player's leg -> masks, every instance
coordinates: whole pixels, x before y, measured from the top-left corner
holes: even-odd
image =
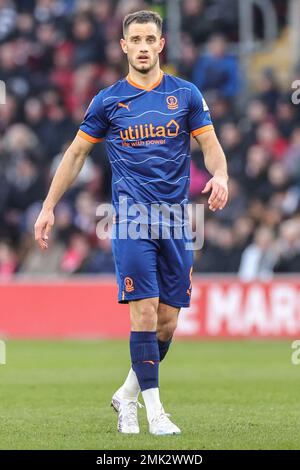
[[[157,330],[157,334],[160,363],[165,358],[171,343],[174,332],[177,326],[178,316],[181,308],[179,308],[164,304],[160,302],[158,307]],[[136,374],[131,367],[124,383],[120,388],[119,392],[123,398],[130,400],[137,400],[141,389],[138,382]]]
[[[146,299],[153,297],[157,297],[159,293],[156,276],[157,270],[157,258],[158,242],[150,239],[124,240],[115,238],[112,245],[115,259],[117,279],[119,286],[119,297],[118,299],[120,303],[127,303],[131,300],[138,299],[132,304],[137,305],[142,305],[137,300]],[[118,395],[128,400],[132,399],[137,401],[140,390],[139,384],[135,373],[131,367],[124,383],[118,391]],[[134,309],[137,307],[133,306],[130,308]]]
[[[185,249],[185,239],[162,239],[160,242],[160,252],[158,258],[158,270],[157,275],[159,290],[159,303],[157,325],[157,335],[160,353],[160,360],[163,360],[169,348],[172,338],[177,326],[178,317],[181,307],[188,307],[190,303],[193,255],[191,251]],[[177,430],[177,433],[181,432],[178,427],[171,423]]]
[[[156,413],[160,410],[161,406],[159,395],[158,375],[159,369],[159,354],[158,343],[156,335],[157,321],[158,297],[130,302],[130,316],[131,324],[130,349],[132,368],[136,375],[142,393],[146,408],[148,420],[151,420]]]
[[[131,330],[130,347],[132,366],[140,386],[147,413],[147,417],[149,424],[149,429],[150,433],[157,435],[176,434],[180,433],[179,428],[171,422],[164,410],[160,400],[159,385],[159,369],[160,357],[157,334],[158,304],[158,297],[130,302]]]
[[[165,304],[160,301],[158,309],[157,330],[158,345],[159,347],[160,358],[160,362],[164,359],[168,351],[172,341],[173,335],[176,329],[177,325],[180,308]]]
[[[157,323],[158,297],[154,298],[144,299],[130,302],[131,335],[130,338],[130,349],[132,365],[132,374],[135,374],[145,403],[149,425],[149,429],[151,433],[157,435],[176,434],[180,433],[180,429],[170,421],[164,410],[160,400],[158,375],[160,358],[157,335]],[[127,407],[132,403],[133,398],[128,398],[128,402],[123,398],[121,401],[122,408],[121,413],[122,420],[133,422],[136,419],[135,410],[132,405],[130,412]],[[120,388],[117,393],[124,395]],[[166,319],[164,315],[164,324],[166,328]],[[127,427],[128,433],[133,427]],[[167,325],[171,326],[170,318]]]
[[[158,297],[159,293],[156,276],[157,266],[157,242],[148,239],[126,240],[116,238],[113,242],[113,248],[116,265],[117,277],[119,288],[119,303],[129,303],[130,309],[132,331],[130,341],[132,361],[133,366],[129,372],[124,384],[113,394],[112,405],[119,413],[119,432],[138,432],[137,411],[138,404],[137,400],[140,389],[139,379],[143,382],[149,380],[149,384],[156,384],[155,374],[159,376],[157,372],[148,378],[143,376],[143,367],[149,368],[150,363],[139,364],[138,354],[148,348],[152,349],[151,356],[153,353],[156,362],[160,359],[155,354],[157,347],[156,328]],[[129,426],[124,426],[124,421],[129,422]],[[158,368],[156,364],[154,369]],[[136,375],[137,371],[140,377]]]
[[[164,245],[159,258],[157,275],[160,295],[160,300],[165,300],[159,302],[156,321],[156,336],[158,345],[159,357],[159,361],[163,360],[169,348],[177,323],[180,307],[189,305],[191,290],[192,252],[185,250],[184,240],[170,240],[162,242]],[[135,302],[130,302],[131,308],[131,317],[132,331],[143,331],[143,328],[147,328],[152,327],[153,334],[154,326],[154,322],[148,324],[140,310],[140,305],[143,306],[144,302],[137,301]],[[137,400],[139,391],[140,380],[137,376],[137,371],[134,366],[130,371],[124,385],[121,387],[123,396],[128,398],[133,397]],[[143,393],[145,403],[147,409],[147,397],[149,396],[150,402],[148,405],[149,410],[159,409],[160,405],[159,392],[148,389],[151,391]],[[181,431],[167,419],[166,420],[164,410],[162,414],[166,429],[176,429],[175,433]],[[152,318],[148,309],[148,318]],[[154,340],[154,335],[152,334],[152,340]],[[151,422],[151,415],[148,420]]]
[[[157,313],[159,292],[157,280],[157,254],[159,246],[158,240],[144,239],[133,240],[129,239],[124,240],[116,238],[113,242],[113,248],[116,265],[117,277],[119,285],[119,302],[129,302],[130,306],[131,326],[132,330],[130,340],[130,345],[132,368],[123,386],[113,395],[112,404],[119,412],[119,431],[124,432],[124,420],[131,425],[126,426],[126,432],[138,432],[137,413],[137,406],[131,404],[137,404],[138,387],[134,379],[134,373],[142,392],[147,411],[150,432],[157,434],[171,434],[180,432],[178,428],[170,422],[164,412],[160,402],[158,384],[159,351],[156,333],[157,323]]]

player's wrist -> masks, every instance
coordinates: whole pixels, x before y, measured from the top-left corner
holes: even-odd
[[[214,173],[214,177],[218,178],[218,179],[220,178],[224,180],[225,180],[226,184],[228,181],[228,173],[225,171],[224,171],[220,170],[222,171],[217,171]]]
[[[45,200],[42,207],[44,211],[51,212],[55,211],[54,210],[55,205],[49,201]]]

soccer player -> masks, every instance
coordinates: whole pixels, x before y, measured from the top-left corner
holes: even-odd
[[[192,83],[163,72],[160,68],[159,56],[166,42],[162,36],[162,19],[157,13],[149,11],[139,11],[126,16],[123,23],[123,37],[119,42],[128,59],[129,74],[111,86],[100,91],[91,102],[77,135],[66,152],[54,177],[35,226],[35,238],[42,249],[47,249],[50,230],[54,223],[54,207],[78,175],[87,156],[95,144],[105,139],[106,148],[112,169],[112,200],[116,212],[115,237],[112,242],[119,292],[118,302],[129,303],[131,327],[130,344],[131,368],[125,382],[113,395],[111,404],[118,413],[118,431],[124,433],[138,433],[138,396],[141,391],[145,405],[150,433],[156,435],[180,434],[180,430],[164,411],[159,395],[159,365],[166,355],[176,328],[180,308],[190,305],[192,268],[192,250],[186,248],[186,237],[158,237],[122,238],[117,231],[125,220],[120,220],[121,199],[125,197],[130,208],[135,202],[149,208],[152,204],[163,204],[167,207],[184,207],[188,203],[190,156],[190,134],[196,139],[203,151],[206,167],[212,176],[202,193],[210,193],[208,201],[209,208],[213,211],[223,208],[227,201],[227,169],[226,160],[213,128],[208,108],[199,90]]]

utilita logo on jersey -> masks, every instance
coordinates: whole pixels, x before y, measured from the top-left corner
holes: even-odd
[[[161,144],[165,144],[167,140],[163,137],[170,137],[172,138],[177,136],[179,132],[180,126],[176,120],[172,119],[165,126],[161,125],[156,126],[151,123],[139,124],[132,126],[131,125],[126,129],[120,131],[120,136],[122,140],[122,146],[133,146],[131,147],[139,146]]]

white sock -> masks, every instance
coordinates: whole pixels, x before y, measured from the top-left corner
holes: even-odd
[[[120,391],[122,398],[132,400],[137,400],[140,392],[140,388],[136,374],[133,370],[132,368],[131,368],[125,381],[123,385],[121,386]]]
[[[161,411],[162,407],[159,394],[159,388],[149,388],[151,389],[143,390],[142,394],[146,408],[147,413],[147,417],[149,422]]]

